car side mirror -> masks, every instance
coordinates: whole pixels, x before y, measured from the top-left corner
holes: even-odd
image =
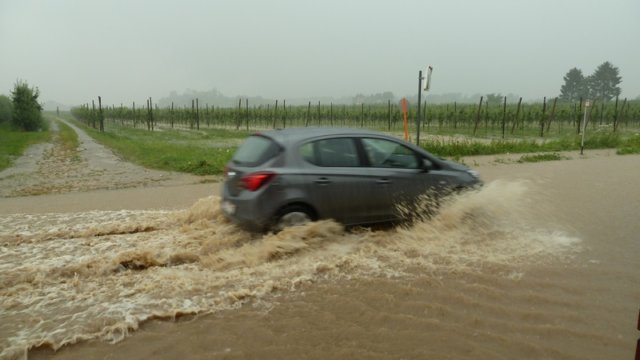
[[[426,158],[423,158],[422,163],[422,169],[427,172],[435,168],[432,161]]]

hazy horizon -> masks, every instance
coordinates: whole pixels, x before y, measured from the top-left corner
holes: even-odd
[[[322,1],[195,1],[73,1],[1,0],[0,5],[0,41],[3,45],[0,60],[0,94],[8,95],[19,78],[40,89],[40,100],[72,105],[89,102],[100,95],[107,104],[130,103],[152,97],[158,99],[190,89],[201,91],[216,89],[226,96],[258,96],[275,99],[342,97],[391,91],[397,98],[417,94],[417,73],[428,65],[434,66],[431,95],[458,93],[465,95],[494,93],[520,95],[529,101],[558,95],[566,72],[576,66],[589,76],[603,61],[609,61],[620,69],[622,97],[634,99],[640,95],[640,50],[628,40],[640,34],[640,2],[636,0],[613,0],[609,2],[568,0],[563,1],[489,0],[481,2],[461,1]]]

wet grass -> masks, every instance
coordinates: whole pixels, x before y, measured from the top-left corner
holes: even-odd
[[[425,149],[435,154],[456,159],[466,156],[489,155],[515,153],[552,153],[579,150],[581,146],[581,138],[575,134],[574,136],[563,136],[555,139],[537,140],[502,140],[478,141],[471,139],[436,140],[421,143]],[[585,137],[585,149],[618,149],[618,154],[629,153],[638,153],[640,149],[640,134],[620,134],[595,132]]]
[[[559,160],[567,159],[567,157],[565,157],[557,153],[544,153],[545,154],[522,155],[518,161],[519,163],[532,162],[554,161]]]
[[[640,134],[635,134],[634,136],[624,139],[618,147],[617,154],[621,155],[632,154],[640,154]]]
[[[0,124],[0,171],[6,169],[12,165],[16,158],[23,154],[26,149],[31,145],[47,141],[50,139],[50,131],[32,132],[15,131],[7,124]]]
[[[66,150],[73,151],[77,150],[79,143],[78,136],[76,132],[70,127],[64,123],[58,120],[59,132],[59,136],[58,140],[59,140],[61,144]]]

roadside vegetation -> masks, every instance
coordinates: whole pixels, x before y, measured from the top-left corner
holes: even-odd
[[[48,123],[43,119],[41,111],[42,109],[38,101],[39,92],[37,88],[31,88],[25,81],[18,81],[15,85],[10,97],[4,95],[0,95],[0,171],[11,166],[16,158],[23,154],[27,147],[31,145],[49,140]]]
[[[539,154],[527,155],[522,155],[518,161],[520,163],[532,162],[553,161],[567,159],[567,157],[565,157],[559,154],[560,153],[552,153]]]
[[[27,147],[34,144],[47,141],[50,139],[50,134],[48,131],[34,132],[15,131],[9,124],[4,123],[0,125],[0,171],[5,169],[12,165],[16,158],[23,154]]]
[[[61,121],[57,121],[58,127],[59,127],[58,140],[61,146],[67,151],[78,151],[79,141],[77,133],[70,127]]]

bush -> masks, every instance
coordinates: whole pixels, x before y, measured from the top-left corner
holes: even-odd
[[[11,100],[8,96],[2,95],[0,95],[0,124],[4,123],[8,123],[11,122],[12,117],[13,113],[13,104]]]
[[[12,92],[13,112],[12,123],[15,129],[27,131],[36,131],[40,130],[45,126],[41,112],[42,108],[38,102],[39,90],[36,88],[30,88],[26,82],[22,81],[18,81],[15,85],[14,89]]]

